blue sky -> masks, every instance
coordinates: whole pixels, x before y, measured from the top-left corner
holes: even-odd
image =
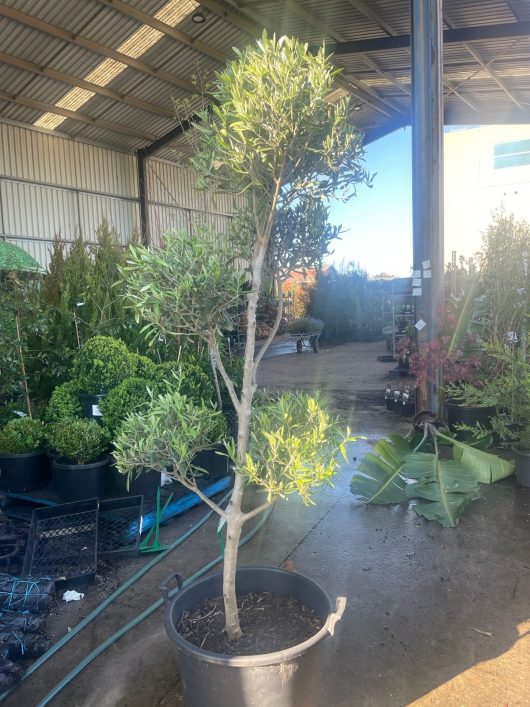
[[[371,276],[383,272],[396,276],[409,276],[412,263],[412,208],[411,129],[407,128],[397,131],[367,146],[365,152],[365,164],[368,171],[375,174],[372,189],[360,185],[357,197],[345,204],[333,202],[330,212],[330,223],[342,225],[343,232],[342,239],[334,244],[335,253],[326,260],[340,266],[342,262],[358,262]]]

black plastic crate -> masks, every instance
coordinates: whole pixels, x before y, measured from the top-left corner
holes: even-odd
[[[98,516],[98,498],[34,509],[24,560],[22,575],[26,577],[48,577],[54,580],[57,589],[72,588],[95,580],[97,561]]]
[[[99,556],[131,553],[137,553],[141,532],[143,508],[143,495],[100,501],[99,507],[98,550]]]

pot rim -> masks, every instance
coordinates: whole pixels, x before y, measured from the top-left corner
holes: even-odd
[[[323,595],[329,604],[330,609],[322,627],[318,632],[306,640],[291,647],[276,652],[240,656],[214,652],[196,646],[182,637],[177,631],[172,620],[173,606],[182,594],[193,590],[197,585],[211,580],[218,577],[222,579],[222,572],[209,575],[200,579],[177,592],[166,606],[166,613],[165,618],[166,630],[170,629],[171,640],[176,644],[178,649],[182,650],[206,662],[229,667],[256,667],[287,662],[293,660],[313,646],[332,635],[332,629],[330,630],[330,617],[334,616],[332,601],[328,593],[314,580],[300,573],[280,568],[264,566],[244,566],[237,569],[237,573],[246,573],[258,571],[266,571],[273,574],[294,575],[301,577],[317,591]],[[331,622],[332,627],[335,622]]]
[[[107,454],[102,457],[96,461],[84,464],[80,464],[69,462],[67,457],[61,456],[56,457],[58,458],[53,459],[52,464],[54,468],[63,469],[79,469],[84,470],[95,467],[104,466],[108,464],[111,457]]]
[[[46,449],[45,448],[31,452],[21,453],[4,453],[0,452],[0,459],[7,459],[28,458],[33,456],[46,455]]]

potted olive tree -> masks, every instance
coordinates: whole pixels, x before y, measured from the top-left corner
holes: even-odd
[[[210,499],[203,499],[218,512],[227,528],[223,575],[208,583],[195,585],[192,594],[180,593],[167,611],[167,628],[178,647],[188,705],[249,705],[240,669],[253,671],[253,705],[268,704],[270,692],[276,692],[277,705],[316,705],[321,644],[337,617],[326,593],[306,577],[275,568],[237,568],[238,546],[244,524],[266,509],[275,497],[299,490],[307,501],[310,488],[328,479],[336,467],[336,455],[349,437],[338,432],[326,411],[314,399],[283,398],[259,418],[253,412],[257,368],[280,325],[282,314],[282,280],[291,270],[318,263],[338,230],[328,227],[322,205],[330,196],[350,197],[358,183],[371,181],[362,164],[362,136],[351,127],[348,99],[331,100],[336,72],[323,50],[314,54],[296,39],[263,37],[257,45],[246,49],[217,76],[212,92],[212,109],[204,112],[199,126],[199,151],[193,161],[202,187],[239,193],[248,196],[248,210],[240,215],[237,232],[228,244],[219,238],[214,246],[198,234],[166,234],[162,250],[133,246],[122,272],[136,317],[145,321],[153,340],[163,334],[200,336],[209,346],[238,417],[237,443],[231,449],[236,472],[232,497],[226,510],[216,507]],[[297,646],[268,655],[227,656],[222,651],[206,651],[172,632],[182,613],[203,600],[222,595],[227,640],[234,647],[243,635],[236,598],[242,593],[265,592],[296,597],[316,612],[321,629]],[[226,371],[216,339],[222,330],[234,328],[237,307],[242,302],[246,307],[246,339],[242,387],[238,394]],[[276,282],[279,302],[275,323],[259,353],[255,353],[256,311],[265,274]],[[249,478],[267,489],[267,499],[249,512],[242,508],[245,487]],[[293,209],[299,209],[295,228],[276,228]],[[306,439],[292,467],[286,453],[295,449],[298,437]],[[209,663],[213,682],[205,678],[203,660]],[[242,261],[249,264],[244,274],[234,266]],[[260,457],[259,448],[267,447],[267,457]],[[302,656],[307,657],[303,670],[299,669]]]

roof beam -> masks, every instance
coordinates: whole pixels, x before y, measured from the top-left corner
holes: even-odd
[[[151,143],[155,137],[151,134],[137,130],[128,126],[112,122],[97,118],[93,118],[77,111],[72,111],[52,105],[23,96],[0,91],[0,100],[2,100],[38,110],[44,113],[47,112],[57,114],[76,121],[117,133],[131,136]]]
[[[5,5],[0,4],[0,16],[4,16],[75,45],[83,47],[101,55],[111,58],[144,74],[149,75],[176,86],[192,93],[196,93],[196,87],[188,81],[181,79],[162,69],[156,68],[144,62],[116,51],[98,43],[32,16]]]
[[[384,21],[375,13],[371,10],[367,3],[362,0],[347,0],[348,3],[362,14],[390,36],[396,34],[389,24]]]
[[[253,37],[261,37],[262,30],[265,25],[260,26],[254,22],[247,19],[238,11],[234,11],[229,9],[225,6],[215,0],[198,0],[200,5],[220,17],[230,22],[233,26],[237,27]]]
[[[206,56],[208,56],[220,62],[224,62],[226,58],[224,54],[198,39],[184,33],[146,13],[143,12],[120,0],[97,0],[105,5],[113,8],[129,18],[133,18],[146,25],[161,32],[182,44],[187,46]]]
[[[520,110],[524,110],[522,105],[510,91],[504,82],[490,66],[491,62],[486,65],[479,52],[467,42],[464,42],[464,47],[490,76],[505,93],[508,97]],[[448,15],[444,12],[444,21],[450,29],[453,23],[450,19]],[[530,21],[528,24],[530,27]]]
[[[530,21],[520,21],[522,22],[507,23],[450,29],[443,31],[443,44],[472,42],[490,39],[505,39],[530,36]],[[342,42],[327,46],[329,51],[335,55],[352,54],[374,51],[381,51],[406,48],[410,48],[410,34],[387,36],[370,39]]]
[[[96,84],[65,73],[48,68],[2,52],[0,52],[0,62],[43,76],[81,88],[91,92],[105,96],[113,100],[130,105],[145,111],[171,119],[175,118],[174,112],[131,96],[127,94],[123,94],[107,87]]]

